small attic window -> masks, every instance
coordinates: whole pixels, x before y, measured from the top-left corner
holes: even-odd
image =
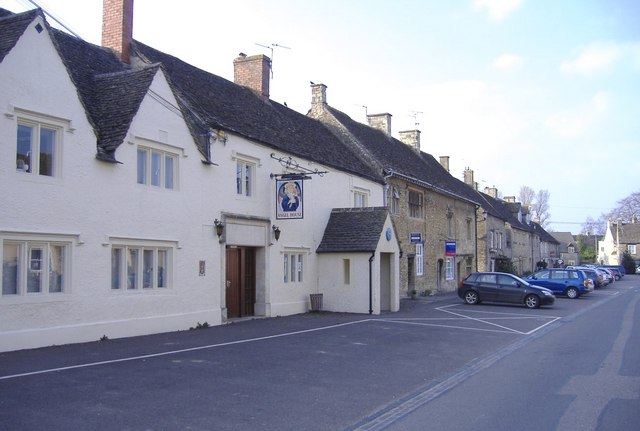
[[[40,33],[44,30],[43,26],[39,23],[37,25],[36,23],[35,29],[36,29],[38,33]]]

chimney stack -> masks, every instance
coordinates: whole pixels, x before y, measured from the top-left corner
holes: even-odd
[[[269,57],[261,54],[260,55],[248,56],[241,52],[238,57],[233,61],[234,67],[234,82],[239,85],[246,87],[256,92],[264,99],[269,99],[271,61]]]
[[[449,172],[449,161],[450,157],[448,156],[440,156],[439,159],[440,163],[444,169],[448,172]]]
[[[132,42],[133,20],[133,4],[134,0],[103,0],[103,16],[102,39],[102,46],[113,50],[119,54],[120,58],[123,62],[130,63],[130,47]]]
[[[485,187],[484,192],[486,194],[490,196],[495,199],[499,198],[498,197],[498,189],[494,186],[492,187]]]
[[[323,84],[319,84],[311,83],[312,93],[312,106],[323,105],[327,105],[326,92],[327,86]]]
[[[388,135],[391,135],[391,114],[387,113],[383,113],[381,114],[377,114],[367,115],[367,120],[370,126],[384,132]]]
[[[468,167],[466,167],[463,174],[465,184],[466,184],[472,187],[476,190],[477,190],[477,185],[474,180],[474,171],[472,170]]]
[[[400,131],[399,134],[399,140],[405,144],[411,147],[418,152],[420,151],[420,134],[421,134],[420,130],[414,129],[416,130]]]
[[[516,203],[516,197],[514,196],[505,196],[504,199],[505,202],[510,203]]]

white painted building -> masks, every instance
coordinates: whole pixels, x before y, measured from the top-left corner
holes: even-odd
[[[91,45],[50,28],[38,10],[15,15],[0,10],[0,123],[0,182],[3,186],[0,225],[2,294],[0,298],[0,351],[187,329],[203,322],[216,326],[235,316],[279,316],[309,311],[309,294],[325,293],[325,303],[341,311],[341,289],[323,290],[323,271],[330,271],[332,265],[319,267],[317,252],[333,208],[383,205],[383,181],[316,121],[299,114],[255,92],[199,70],[129,39],[133,57],[118,59],[111,50]],[[392,237],[373,254],[379,286],[381,267],[385,275],[374,311],[398,309],[397,242],[392,224],[386,223]],[[279,217],[277,186],[282,174],[303,173],[310,179],[287,181],[301,187],[302,206]],[[105,7],[126,6],[131,0],[105,1]],[[213,221],[219,221],[220,237]]]

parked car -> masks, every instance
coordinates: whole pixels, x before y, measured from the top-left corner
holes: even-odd
[[[555,297],[549,289],[531,284],[521,278],[509,273],[493,272],[478,272],[472,273],[459,283],[457,295],[467,303],[471,305],[478,304],[483,301],[492,302],[503,302],[517,304],[523,304],[528,308],[537,308],[543,305],[552,305],[555,301]]]
[[[615,280],[617,281],[621,279],[623,275],[619,268],[616,266],[604,266],[600,268],[607,270],[613,274]]]
[[[624,266],[622,265],[600,265],[600,267],[607,268],[611,268],[618,269],[621,275],[621,277],[625,277],[623,276],[626,275],[626,270]]]
[[[613,276],[607,269],[603,268],[595,268],[596,272],[601,275],[605,281],[606,286],[614,281],[614,277]]]
[[[606,285],[604,277],[601,275],[599,275],[595,268],[590,267],[586,267],[582,268],[579,267],[575,269],[581,270],[587,277],[593,281],[593,285],[594,289],[603,287]]]
[[[566,268],[553,268],[536,271],[524,280],[549,289],[555,294],[565,295],[570,298],[575,299],[589,292],[594,289],[594,283],[582,270]]]

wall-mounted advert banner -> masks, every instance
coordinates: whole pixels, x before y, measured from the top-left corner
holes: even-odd
[[[276,219],[303,219],[303,179],[289,179],[287,180],[276,180]]]
[[[454,241],[446,241],[445,244],[445,255],[448,256],[456,256],[456,242]]]

